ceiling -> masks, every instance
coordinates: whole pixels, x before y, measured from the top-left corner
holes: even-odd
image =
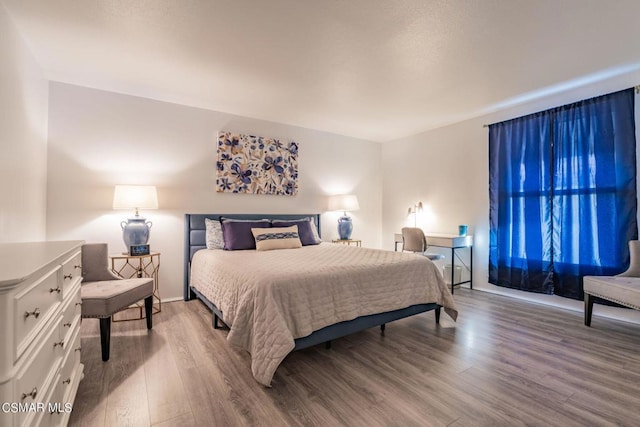
[[[606,75],[621,69],[640,68],[640,48],[637,19],[640,14],[640,0],[627,0],[253,0],[2,0],[48,79],[321,130],[376,141],[388,141],[483,114],[562,84],[593,75]]]

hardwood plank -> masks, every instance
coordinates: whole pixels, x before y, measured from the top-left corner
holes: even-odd
[[[152,427],[173,427],[177,426],[184,427],[198,427],[203,425],[197,423],[190,412],[181,415],[175,418],[170,419],[159,423],[154,423]],[[210,423],[212,426],[217,424]]]
[[[282,413],[271,405],[264,405],[268,390],[264,386],[256,387],[256,383],[251,374],[249,354],[245,351],[232,348],[226,344],[227,330],[212,330],[211,325],[211,318],[210,313],[203,317],[200,313],[190,312],[190,319],[198,323],[202,328],[206,328],[216,339],[206,340],[199,339],[205,355],[202,361],[205,362],[213,357],[212,373],[214,381],[211,385],[217,390],[217,395],[224,404],[223,408],[231,408],[232,412],[228,414],[230,418],[239,419],[243,425],[286,425],[287,414]],[[196,302],[201,310],[202,305]]]
[[[101,360],[101,356],[98,319],[82,319],[81,330],[81,360],[84,365],[84,374],[86,379],[90,371],[91,381],[82,380],[79,385],[77,396],[69,422],[70,426],[81,425],[91,427],[101,427],[105,425],[106,419],[106,403],[108,392],[107,365]]]
[[[108,385],[109,389],[107,400],[106,420],[105,425],[117,427],[150,425],[148,394],[144,365],[145,361],[141,350],[146,344],[148,334],[144,320],[112,323],[111,350],[110,360],[106,362],[109,381]]]
[[[184,425],[305,425],[336,425],[359,426],[384,425],[483,426],[555,425],[635,425],[638,420],[636,408],[640,406],[640,326],[596,317],[590,329],[583,325],[582,314],[482,292],[459,288],[454,297],[461,312],[457,324],[444,315],[437,326],[431,312],[390,323],[382,335],[378,327],[334,341],[331,351],[320,345],[290,354],[276,372],[271,389],[261,386],[252,378],[249,354],[226,344],[227,330],[213,330],[210,311],[199,301],[167,303],[156,317],[153,333],[148,335],[143,322],[123,322],[114,324],[111,362],[101,363],[97,325],[82,322],[84,376],[71,419],[71,425]]]
[[[207,312],[198,310],[192,304],[190,308],[196,309],[195,313],[182,310],[173,314],[171,324],[172,328],[171,335],[175,339],[170,341],[170,347],[175,358],[180,361],[180,375],[185,385],[184,396],[187,400],[194,422],[198,425],[222,425],[229,426],[240,425],[239,419],[228,396],[226,387],[207,347],[212,345],[216,347],[226,345],[221,336],[213,332],[206,324]],[[191,326],[189,322],[196,322],[196,327]],[[196,363],[197,359],[204,363]],[[178,306],[174,304],[171,309]]]
[[[168,322],[166,317],[154,316],[154,326],[144,339],[140,349],[144,359],[144,370],[149,408],[149,413],[151,424],[158,424],[164,421],[175,419],[185,416],[192,417],[189,401],[185,396],[185,392],[177,364],[167,338],[180,333],[171,327],[173,322]]]

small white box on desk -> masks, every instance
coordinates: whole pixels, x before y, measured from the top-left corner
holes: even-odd
[[[462,281],[462,267],[457,265],[456,265],[452,275],[452,264],[448,264],[444,266],[443,273],[444,280],[447,285],[451,285],[451,280],[452,276],[454,285]]]

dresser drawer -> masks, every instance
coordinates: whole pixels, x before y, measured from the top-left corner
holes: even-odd
[[[59,339],[59,327],[52,327],[42,339],[42,344],[26,363],[16,377],[15,388],[16,386],[16,400],[23,404],[30,404],[36,402],[42,402],[47,403],[46,398],[50,391],[57,384],[53,383],[54,376],[58,376],[58,371],[63,353],[63,349]],[[18,414],[18,425],[23,425],[27,414],[22,412]]]
[[[39,390],[33,402],[42,402],[41,406],[37,407],[37,413],[25,416],[18,420],[18,425],[22,424],[43,427],[66,426],[72,409],[72,405],[78,385],[82,371],[80,363],[80,351],[73,351],[80,348],[80,336],[79,329],[75,329],[74,339],[70,341],[69,350],[65,353],[65,357],[61,366],[54,375],[54,379],[41,396]],[[28,397],[22,403],[29,401]]]
[[[79,251],[72,256],[63,262],[62,267],[62,282],[63,296],[65,299],[69,290],[73,289],[74,285],[81,280],[82,276],[81,258],[81,252]]]
[[[19,358],[38,333],[50,316],[51,312],[59,305],[62,299],[59,278],[60,267],[57,267],[29,286],[24,290],[15,295],[15,325],[16,349],[15,360]]]
[[[42,401],[44,402],[44,406],[41,411],[40,418],[36,418],[37,422],[33,424],[39,427],[57,427],[63,425],[62,421],[64,417],[65,407],[62,401],[63,388],[59,386],[61,380],[60,375],[56,375],[55,381],[47,395]]]
[[[79,328],[79,324],[81,312],[81,294],[80,294],[79,286],[72,289],[76,293],[70,296],[63,302],[62,313],[63,317],[61,321],[61,337],[65,342],[71,339],[71,332]]]
[[[80,365],[81,347],[81,343],[79,330],[76,330],[72,340],[69,341],[68,345],[64,344],[66,348],[65,357],[60,371],[61,375],[60,384],[63,390],[61,398],[65,398],[65,402],[70,400],[66,399],[70,392],[72,387],[77,381],[75,378],[76,373],[79,372],[78,367]]]
[[[10,403],[16,407],[7,411],[0,410],[0,427],[66,426],[69,418],[70,407],[57,414],[57,407],[53,405],[53,414],[49,414],[49,403],[55,401],[64,403],[65,393],[68,397],[67,401],[72,406],[84,368],[77,353],[72,351],[79,334],[81,307],[74,304],[80,303],[81,268],[80,263],[82,241],[53,241],[0,244],[0,330],[0,403]],[[68,376],[71,369],[70,386],[63,382],[62,373]],[[71,326],[62,326],[70,321]],[[63,366],[63,360],[70,364]]]

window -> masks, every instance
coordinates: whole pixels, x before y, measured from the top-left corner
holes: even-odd
[[[490,241],[489,282],[500,286],[582,299],[582,277],[586,275],[612,275],[624,270],[629,263],[627,241],[637,238],[636,207],[636,154],[633,89],[622,91],[492,125],[489,132],[490,206]]]

